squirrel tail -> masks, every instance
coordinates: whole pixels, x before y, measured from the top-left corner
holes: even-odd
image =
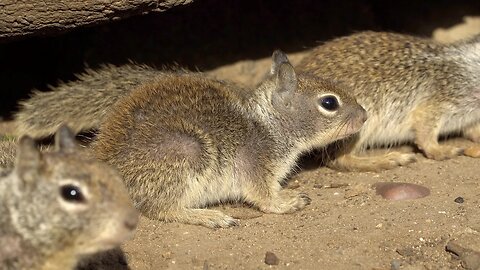
[[[41,138],[54,134],[61,124],[67,124],[75,134],[81,131],[99,128],[112,105],[122,97],[126,95],[137,86],[151,80],[160,74],[159,70],[147,66],[128,64],[121,66],[106,65],[95,71],[88,68],[85,73],[77,75],[78,80],[66,83],[61,83],[56,87],[50,87],[53,91],[43,92],[35,91],[29,99],[20,103],[20,111],[15,115],[16,125],[16,136],[28,135],[34,138]]]

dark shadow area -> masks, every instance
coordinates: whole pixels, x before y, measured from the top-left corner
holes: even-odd
[[[108,251],[98,253],[94,255],[84,258],[79,264],[76,268],[76,270],[127,270],[132,269],[128,265],[126,257],[124,253],[120,248],[116,248]]]
[[[433,29],[440,27],[447,27],[462,21],[462,16],[480,14],[480,1],[461,0],[457,1],[440,0],[418,1],[345,0],[341,1],[327,0],[322,1],[312,0],[293,1],[273,0],[197,0],[192,4],[175,8],[163,13],[135,17],[106,25],[79,29],[60,36],[46,37],[38,37],[0,45],[0,82],[2,94],[0,116],[9,118],[16,107],[17,101],[27,97],[29,92],[35,88],[45,90],[49,84],[54,84],[59,80],[70,80],[87,65],[94,67],[102,63],[123,64],[130,59],[137,62],[160,66],[176,63],[190,69],[206,70],[243,59],[254,59],[267,56],[277,47],[289,52],[299,51],[316,45],[318,42],[366,29],[394,31],[425,36],[430,36]]]

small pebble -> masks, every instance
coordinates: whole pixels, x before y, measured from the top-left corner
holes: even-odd
[[[391,270],[399,270],[401,265],[401,262],[399,260],[395,259],[391,261]]]
[[[326,186],[326,188],[340,188],[349,186],[349,184],[345,183],[333,183],[331,184],[329,185],[331,186]]]
[[[390,182],[379,182],[373,185],[376,190],[376,194],[377,194],[388,200],[396,201],[414,199],[422,198],[427,196],[430,194],[430,190],[426,187],[410,183]]]
[[[404,257],[411,257],[415,255],[415,251],[414,249],[410,247],[405,247],[407,248],[401,248],[396,250],[396,252],[400,255]]]
[[[300,184],[297,182],[291,182],[293,183],[289,183],[287,187],[289,189],[296,189],[300,187]]]
[[[277,256],[272,252],[267,251],[265,255],[265,261],[264,259],[265,264],[270,265],[277,265],[279,264],[279,260]]]
[[[458,197],[453,201],[460,204],[464,203],[464,198],[462,197]]]

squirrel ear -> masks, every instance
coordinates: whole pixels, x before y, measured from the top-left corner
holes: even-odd
[[[274,97],[280,98],[284,104],[288,104],[290,99],[297,89],[297,76],[293,67],[288,60],[287,56],[281,51],[278,50],[273,53],[272,60],[272,65],[271,72],[275,79],[275,90]]]
[[[285,63],[281,64],[278,71],[276,75],[276,85],[277,91],[284,92],[292,93],[296,90],[297,86],[297,78],[294,70],[291,64],[289,63]]]
[[[61,125],[57,131],[55,135],[55,149],[60,152],[69,153],[74,152],[77,148],[77,144],[75,140],[75,136],[74,134],[69,127],[65,125]]]
[[[275,50],[272,55],[272,63],[270,72],[272,76],[273,75],[277,74],[279,69],[280,65],[284,63],[290,63],[287,56],[283,51],[279,50]]]
[[[20,179],[27,182],[36,181],[41,163],[41,156],[40,152],[37,148],[34,141],[31,137],[27,136],[23,136],[19,141],[17,151],[15,166],[15,170]]]

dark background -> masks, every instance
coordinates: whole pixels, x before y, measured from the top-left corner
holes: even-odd
[[[480,15],[480,1],[458,0],[454,1],[440,0],[404,1],[360,0],[356,1],[308,0],[289,1],[277,0],[197,0],[191,4],[171,9],[166,12],[134,17],[110,24],[79,29],[57,36],[36,37],[4,44],[0,44],[0,84],[1,90],[0,117],[9,119],[19,99],[26,98],[32,89],[46,90],[48,84],[53,85],[60,80],[70,80],[74,78],[73,74],[81,72],[85,66],[95,67],[102,63],[122,64],[130,59],[136,62],[159,66],[170,65],[174,63],[192,69],[207,70],[242,59],[254,59],[269,56],[274,49],[279,48],[288,52],[295,52],[314,46],[319,42],[361,30],[382,30],[413,34],[421,36],[431,36],[432,31],[438,27],[448,27],[461,22],[464,15]]]

